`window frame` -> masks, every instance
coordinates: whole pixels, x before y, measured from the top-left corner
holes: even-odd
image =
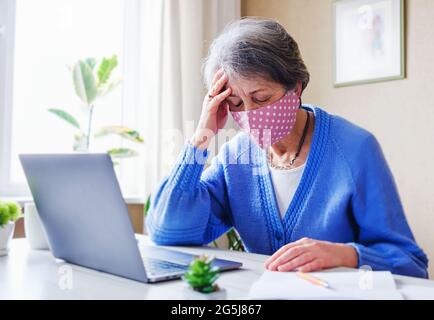
[[[10,177],[10,170],[11,164],[10,160],[12,137],[12,120],[13,92],[12,88],[13,80],[14,52],[15,30],[15,14],[16,8],[14,0],[0,0],[0,24],[3,31],[0,35],[0,119],[1,123],[0,130],[0,195],[5,196],[23,195],[25,192],[25,187],[18,184],[12,184]]]
[[[13,183],[11,180],[11,150],[13,127],[12,129],[13,103],[13,86],[15,29],[16,11],[16,0],[0,0],[0,197],[31,197],[30,191],[26,183]],[[135,82],[134,79],[138,76],[136,70],[132,64],[137,63],[140,58],[134,55],[140,45],[137,41],[137,36],[140,31],[137,27],[139,24],[140,18],[139,14],[140,0],[124,0],[123,51],[124,69],[123,82],[130,86]],[[131,119],[137,119],[137,105],[126,110],[130,103],[137,95],[137,88],[132,87],[125,89],[123,85],[122,92],[122,119],[119,121],[137,127],[140,123]],[[142,197],[140,185],[140,181],[134,181],[131,189],[135,190],[126,196],[138,198]],[[123,176],[131,176],[131,169],[121,167],[119,170],[119,176],[122,180]],[[134,57],[133,61],[129,60]],[[136,33],[132,32],[134,29]]]

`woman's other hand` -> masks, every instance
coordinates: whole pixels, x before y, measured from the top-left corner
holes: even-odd
[[[189,141],[192,145],[201,149],[206,149],[208,146],[212,137],[217,134],[218,130],[223,128],[227,122],[229,110],[229,106],[226,99],[231,93],[231,88],[224,89],[225,86],[228,80],[228,76],[223,69],[219,69],[215,74],[212,83],[212,87],[205,97],[203,103],[202,111],[198,126],[193,136]]]
[[[358,258],[356,250],[352,246],[344,244],[316,240],[308,238],[303,238],[299,240],[285,245],[272,255],[265,263],[265,268],[272,271],[292,271],[311,272],[334,267],[350,267],[355,268],[358,264]]]

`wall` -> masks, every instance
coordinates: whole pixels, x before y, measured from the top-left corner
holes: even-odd
[[[406,1],[406,48],[407,78],[402,80],[341,88],[333,88],[332,83],[333,34],[332,15],[332,0],[242,0],[242,15],[271,17],[277,19],[298,42],[312,79],[304,96],[304,102],[320,105],[328,111],[342,116],[374,133],[382,145],[384,152],[394,174],[410,224],[418,242],[434,261],[434,100],[434,40],[434,0],[416,0]],[[434,279],[434,263],[430,263],[430,276]]]

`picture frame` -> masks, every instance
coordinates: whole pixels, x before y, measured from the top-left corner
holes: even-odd
[[[334,87],[339,87],[403,79],[405,78],[405,39],[404,35],[405,27],[404,15],[405,5],[405,0],[334,0],[333,4],[334,42]]]

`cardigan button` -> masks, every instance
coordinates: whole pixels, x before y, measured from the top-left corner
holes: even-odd
[[[278,241],[282,240],[282,233],[278,231],[275,232],[275,237]]]

